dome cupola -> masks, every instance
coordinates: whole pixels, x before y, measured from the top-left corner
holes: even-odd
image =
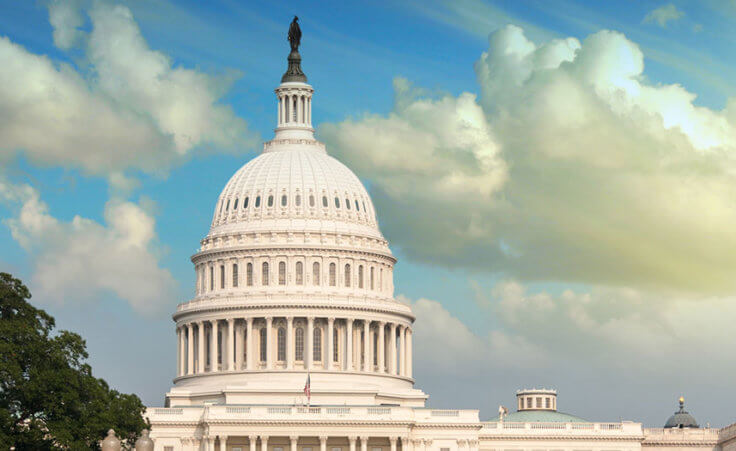
[[[700,428],[697,422],[693,416],[684,410],[684,397],[681,396],[679,399],[679,410],[677,411],[671,416],[669,418],[663,428]]]

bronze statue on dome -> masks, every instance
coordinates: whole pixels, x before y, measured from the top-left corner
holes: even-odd
[[[293,20],[290,25],[288,33],[288,39],[290,43],[292,53],[293,52],[298,52],[298,48],[300,44],[301,36],[301,32],[300,27],[298,23],[298,17],[294,16]]]

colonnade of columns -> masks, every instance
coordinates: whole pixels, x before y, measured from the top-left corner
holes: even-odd
[[[197,320],[179,324],[177,328],[178,348],[178,376],[198,374],[209,372],[250,370],[295,369],[369,372],[412,377],[412,329],[408,323],[379,321],[363,318],[324,318],[288,316],[282,317],[260,316],[207,320]]]
[[[214,451],[215,449],[224,450],[230,445],[243,445],[244,450],[253,451],[286,451],[284,447],[289,446],[289,451],[312,450],[313,441],[299,443],[304,437],[293,435],[286,437],[271,437],[267,435],[248,435],[246,444],[243,437],[232,437],[225,435],[217,435],[213,434],[200,438],[186,438],[181,440],[184,449]],[[373,449],[379,448],[383,451],[431,451],[433,439],[420,439],[394,436],[378,437],[363,435],[359,436],[337,437],[322,435],[317,437],[319,442],[320,451],[327,451],[328,441],[332,441],[330,445],[333,450],[338,448],[342,451],[357,451],[359,446],[360,451],[368,451],[369,445]],[[478,441],[459,439],[457,443],[457,450],[478,451]],[[347,440],[347,449],[344,449],[344,445]],[[387,440],[389,446],[385,446]]]
[[[301,92],[295,94],[282,91],[277,93],[278,99],[278,127],[288,124],[311,126],[311,93]]]

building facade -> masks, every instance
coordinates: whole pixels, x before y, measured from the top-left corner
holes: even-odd
[[[647,429],[635,422],[593,423],[557,411],[557,393],[551,390],[525,390],[517,393],[516,412],[482,422],[477,410],[442,410],[425,408],[427,395],[415,387],[412,372],[412,329],[415,318],[410,307],[393,298],[393,267],[396,262],[379,228],[371,198],[355,174],[327,153],[324,145],[315,139],[312,124],[312,88],[302,70],[297,41],[288,58],[288,68],[275,92],[278,98],[275,137],[264,144],[262,153],[238,170],[224,188],[216,204],[211,227],[192,260],[196,274],[195,297],[179,305],[173,317],[177,335],[177,376],[163,406],[148,408],[156,450],[303,451],[497,451],[520,450],[631,451],[650,447],[736,451],[736,428],[702,429],[695,427]]]

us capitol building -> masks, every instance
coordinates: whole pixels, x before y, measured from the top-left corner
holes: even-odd
[[[625,451],[646,448],[736,451],[736,424],[723,429],[700,428],[694,418],[684,411],[683,402],[664,428],[650,429],[637,422],[592,422],[557,411],[557,394],[554,390],[536,389],[519,390],[511,413],[501,407],[499,417],[481,421],[478,410],[441,410],[424,407],[428,395],[413,386],[412,369],[414,316],[409,306],[393,299],[393,270],[396,260],[378,227],[377,214],[366,190],[354,172],[328,154],[324,145],[315,139],[312,124],[312,101],[314,90],[303,73],[298,49],[301,33],[295,18],[288,33],[291,46],[287,70],[275,91],[278,102],[276,136],[264,145],[262,153],[234,173],[217,200],[211,227],[192,260],[196,274],[195,297],[179,305],[173,317],[176,324],[178,367],[173,387],[166,395],[166,406],[147,408],[156,450],[301,451],[599,451]]]

